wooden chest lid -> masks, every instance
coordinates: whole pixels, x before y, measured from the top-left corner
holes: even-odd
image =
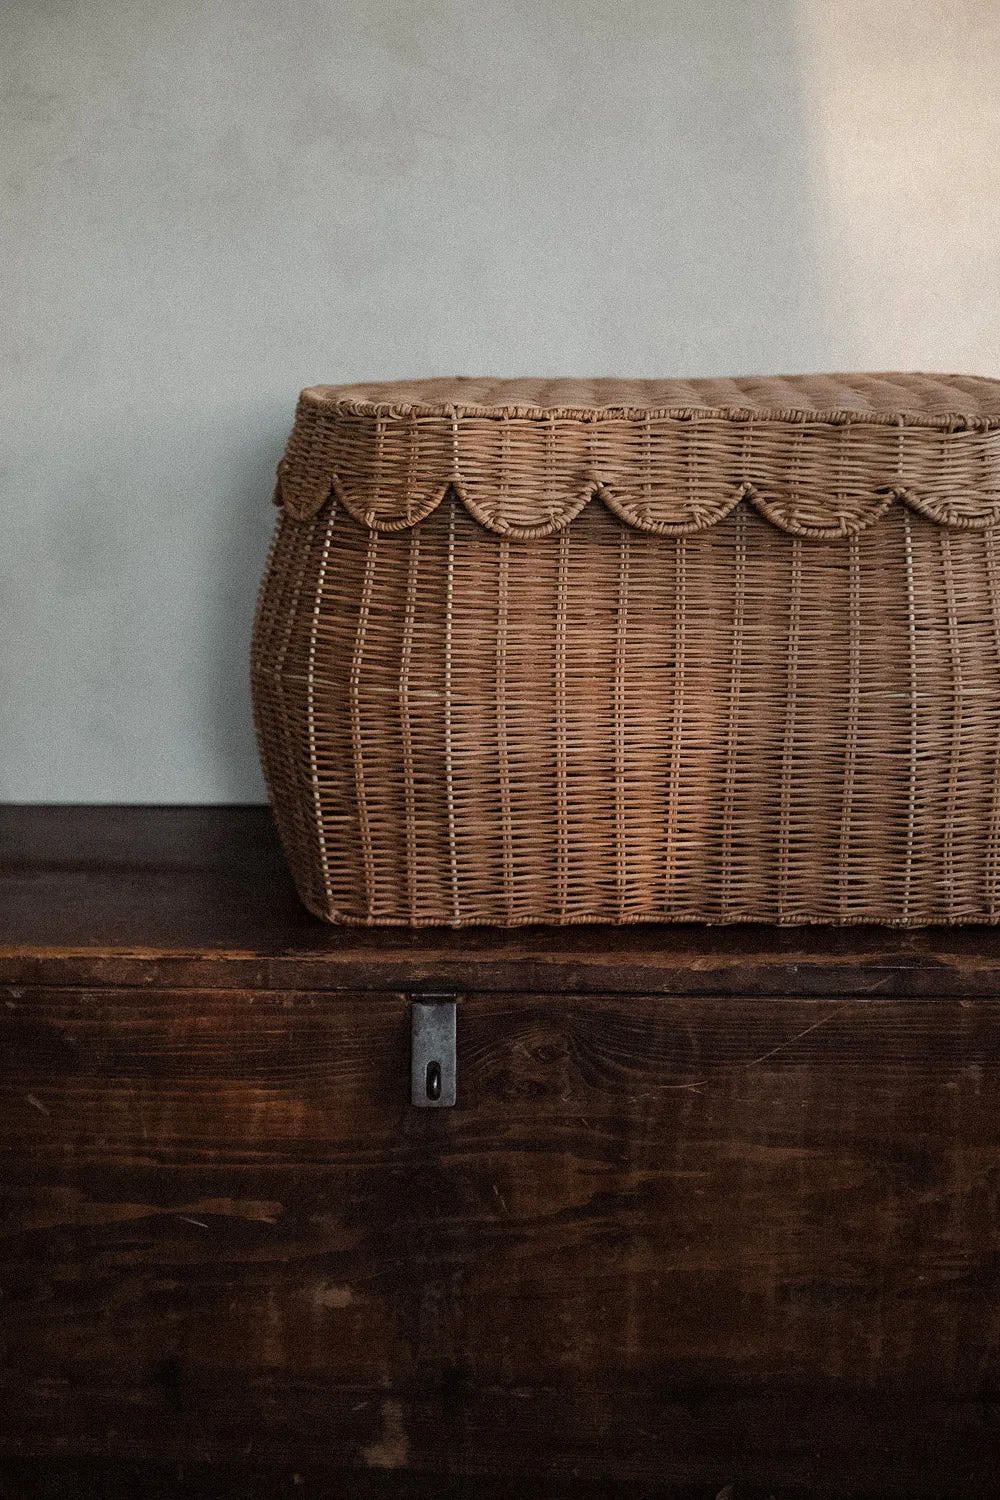
[[[365,993],[557,993],[698,995],[719,997],[762,995],[778,1006],[786,995],[867,995],[875,1003],[900,994],[983,997],[992,1004],[1000,986],[1000,927],[978,925],[905,928],[872,925],[784,927],[756,923],[715,926],[689,923],[562,927],[434,929],[331,927],[309,914],[297,898],[267,807],[0,806],[0,986],[7,984],[7,1015],[15,1015],[20,985],[163,988],[186,992],[222,988],[346,991],[361,1001]]]

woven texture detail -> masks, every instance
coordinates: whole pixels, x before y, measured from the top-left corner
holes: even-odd
[[[531,521],[528,506],[561,502],[545,489],[552,417],[539,406],[524,418],[534,436],[517,500],[488,491],[529,536],[499,535],[483,477],[461,447],[462,500],[441,437],[481,416],[409,401],[374,413],[361,395],[348,398],[362,434],[355,456],[343,435],[306,442],[326,457],[314,470],[316,504],[281,513],[259,601],[251,676],[261,754],[279,829],[303,901],[323,919],[368,924],[517,924],[675,920],[924,924],[997,921],[1000,916],[1000,529],[980,529],[993,476],[993,382],[965,382],[966,402],[947,417],[939,386],[894,376],[913,395],[907,424],[874,407],[855,425],[812,413],[732,417],[722,447],[741,462],[779,454],[788,485],[767,514],[765,474],[754,466],[755,504],[707,503],[704,492],[620,486],[612,504],[577,505],[574,525]],[[802,455],[820,432],[853,472],[879,474],[883,453],[925,480],[920,495],[883,506],[879,525],[851,530],[846,496]],[[436,488],[417,464],[399,493],[431,497],[389,528],[387,476],[398,472],[385,434],[396,420],[421,432],[399,451],[439,454]],[[299,446],[310,429],[339,432],[341,399],[306,395],[284,476],[306,474]],[[522,417],[486,418],[501,472],[514,473],[504,434]],[[628,415],[638,473],[645,462],[645,416]],[[957,482],[974,442],[979,491]],[[565,420],[599,433],[607,407]]]
[[[791,535],[816,540],[844,538],[864,532],[898,500],[941,526],[982,531],[1000,522],[1000,382],[973,377],[890,374],[680,381],[452,380],[351,387],[317,386],[302,392],[290,441],[279,468],[276,499],[295,520],[310,521],[332,498],[369,530],[391,533],[419,525],[452,493],[483,528],[519,541],[548,537],[567,527],[595,497],[631,527],[655,535],[688,535],[718,524],[744,499],[774,526]]]

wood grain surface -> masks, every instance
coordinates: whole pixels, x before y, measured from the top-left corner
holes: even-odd
[[[993,929],[651,928],[447,932],[327,929],[299,907],[265,808],[2,808],[0,824],[0,1497],[335,1494],[341,1500],[581,1500],[884,1496],[996,1496],[1000,1491],[1000,936]],[[408,1105],[408,995],[434,989],[459,995],[459,1104],[447,1112]]]
[[[5,1454],[110,1455],[133,1461],[295,1462],[369,1471],[614,1484],[804,1485],[897,1495],[996,1494],[1000,1466],[1000,1103],[998,1002],[978,997],[464,994],[459,1003],[459,1107],[419,1111],[407,1104],[407,1003],[403,993],[7,985],[0,989],[3,1415],[0,1443]]]

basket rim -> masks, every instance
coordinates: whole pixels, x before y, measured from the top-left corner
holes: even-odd
[[[891,372],[836,373],[822,376],[765,376],[760,383],[794,383],[814,378],[843,382],[846,388],[856,381],[896,381],[972,382],[995,397],[995,409],[980,411],[948,409],[925,411],[902,403],[878,409],[847,406],[687,403],[541,404],[521,401],[486,403],[464,400],[461,395],[463,385],[481,383],[479,377],[458,377],[447,383],[455,389],[453,399],[424,401],[391,394],[405,388],[441,386],[440,380],[424,380],[344,385],[316,384],[302,389],[299,401],[330,414],[381,419],[452,418],[579,421],[584,422],[672,420],[682,423],[705,421],[835,426],[913,427],[952,431],[988,431],[1000,428],[1000,378],[953,373]],[[637,388],[650,382],[620,382]],[[502,382],[516,387],[522,381]]]

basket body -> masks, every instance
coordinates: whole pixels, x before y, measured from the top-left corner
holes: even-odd
[[[1000,572],[996,430],[990,422],[914,427],[921,440],[903,458],[942,482],[907,488],[899,474],[900,424],[873,425],[876,439],[897,445],[894,471],[882,451],[855,494],[840,478],[782,489],[745,469],[747,432],[738,430],[717,473],[719,504],[678,484],[615,486],[593,468],[580,470],[578,488],[525,476],[523,497],[493,481],[493,511],[469,494],[467,456],[430,488],[412,484],[417,437],[407,435],[410,479],[395,491],[379,476],[366,500],[358,490],[391,422],[420,423],[421,413],[385,414],[350,412],[365,434],[338,432],[324,460],[283,466],[285,500],[261,593],[253,646],[253,698],[263,763],[281,837],[303,902],[327,921],[456,925],[643,921],[994,922],[1000,914]],[[834,442],[857,441],[856,423],[825,421]],[[545,433],[547,417],[505,414],[476,421],[533,423]],[[950,453],[941,436],[971,440]]]

